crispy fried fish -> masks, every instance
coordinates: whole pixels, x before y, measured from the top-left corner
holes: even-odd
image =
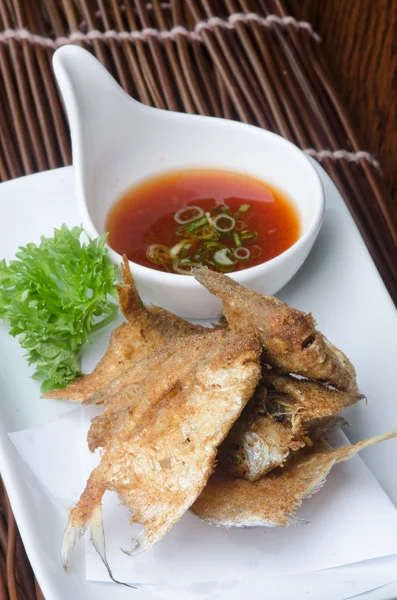
[[[153,410],[154,405],[161,399],[170,398],[181,390],[181,382],[194,371],[201,373],[202,369],[207,367],[208,361],[212,360],[215,347],[224,348],[228,340],[232,340],[228,332],[219,330],[211,335],[186,337],[177,342],[173,341],[158,350],[153,351],[151,355],[137,363],[109,384],[94,396],[99,400],[104,393],[107,398],[105,409],[101,415],[93,419],[88,436],[88,442],[91,452],[100,447],[105,447],[112,435],[116,435],[127,419],[129,428],[140,421],[148,410]]]
[[[354,388],[345,392],[321,384],[317,382],[279,374],[271,370],[265,371],[261,384],[266,387],[268,401],[273,407],[272,412],[274,416],[290,418],[293,433],[299,433],[306,428],[311,426],[315,420],[335,415],[365,397]]]
[[[223,310],[230,329],[257,334],[265,350],[265,361],[285,374],[294,373],[329,384],[343,391],[357,391],[356,376],[354,368],[346,356],[326,339],[315,327],[315,322],[312,316],[291,307],[276,298],[249,290],[225,275],[212,271],[205,267],[193,269],[193,276],[211,292],[223,300]]]
[[[227,459],[229,472],[236,477],[242,477],[250,481],[255,481],[275,468],[283,466],[292,451],[296,451],[303,447],[311,444],[310,437],[303,435],[295,435],[288,423],[278,422],[257,400],[257,394],[248,404],[239,420],[234,425],[222,448],[222,453]]]
[[[145,307],[137,291],[126,257],[123,257],[122,270],[124,285],[118,287],[119,302],[123,314],[127,320],[112,332],[107,352],[91,374],[85,375],[72,381],[67,387],[49,391],[42,397],[65,400],[84,402],[128,368],[149,355],[152,351],[173,340],[178,340],[184,337],[196,334],[201,334],[212,331],[199,325],[194,325],[161,308],[153,306]]]
[[[370,446],[397,436],[397,429],[388,433],[370,438],[357,444],[336,449],[331,449],[322,442],[318,442],[313,451],[303,450],[296,459],[277,473],[273,473],[255,482],[235,478],[227,473],[224,465],[219,465],[202,493],[192,507],[192,511],[204,521],[213,525],[227,527],[254,527],[259,526],[270,527],[291,525],[295,522],[294,515],[304,499],[311,496],[322,487],[330,470],[336,463],[348,460],[361,450]]]
[[[210,336],[199,336],[206,349],[200,360],[181,349],[185,361],[190,363],[190,371],[182,374],[172,392],[164,394],[162,383],[166,375],[160,367],[152,372],[138,390],[132,389],[128,400],[131,411],[124,412],[118,422],[111,425],[111,434],[103,439],[104,450],[100,464],[91,474],[86,487],[76,507],[71,511],[63,545],[62,556],[63,565],[67,569],[70,553],[76,541],[89,526],[95,547],[107,567],[101,512],[101,501],[105,490],[115,491],[124,505],[131,510],[131,521],[143,524],[144,528],[130,554],[145,551],[163,537],[191,505],[203,489],[214,467],[217,449],[253,393],[260,377],[260,343],[254,336],[225,331],[214,332],[214,343],[209,343]],[[145,406],[138,418],[135,410],[142,402]],[[146,400],[146,394],[153,394],[150,400]],[[160,390],[156,397],[159,383]]]
[[[311,432],[315,429],[333,426],[335,421],[328,419],[362,398],[359,394],[332,389],[313,381],[299,379],[289,376],[276,374],[270,370],[266,370],[254,396],[247,405],[242,415],[233,427],[224,445],[229,461],[229,471],[233,475],[255,481],[275,468],[283,466],[292,452],[313,444]]]

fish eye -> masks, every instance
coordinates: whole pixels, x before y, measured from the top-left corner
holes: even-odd
[[[314,335],[311,335],[302,342],[302,350],[304,350],[308,348],[314,343],[315,337]]]

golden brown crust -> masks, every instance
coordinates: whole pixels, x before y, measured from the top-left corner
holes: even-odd
[[[92,540],[107,567],[101,517],[101,501],[105,490],[115,491],[132,515],[131,520],[145,526],[131,554],[145,550],[161,538],[194,502],[192,510],[208,523],[227,527],[288,525],[304,498],[318,491],[335,462],[347,460],[362,448],[397,435],[395,431],[350,447],[331,450],[322,437],[329,428],[340,424],[337,413],[359,399],[354,369],[344,354],[334,347],[317,331],[312,317],[290,307],[275,298],[249,291],[227,277],[204,269],[195,272],[197,279],[222,298],[228,326],[209,330],[186,322],[158,307],[145,308],[138,294],[125,258],[122,266],[124,285],[119,288],[120,306],[127,321],[113,332],[108,351],[93,373],[72,384],[59,395],[105,406],[103,414],[92,421],[87,441],[91,450],[103,448],[100,465],[93,471],[78,504],[71,513],[63,547],[64,565],[77,536],[90,524]],[[218,447],[222,442],[218,466],[213,474]],[[265,353],[260,387],[262,346]],[[318,380],[299,379],[290,372]]]
[[[246,421],[243,416],[235,423],[225,443],[228,457],[228,470],[233,476],[246,478],[250,481],[254,481],[260,478],[277,467],[282,467],[293,449],[297,450],[305,445],[304,435],[299,438],[293,434],[290,427],[286,424],[277,422],[271,415],[257,417],[254,421]]]
[[[283,466],[291,453],[312,444],[311,438],[317,435],[314,429],[325,428],[326,424],[334,426],[335,421],[325,421],[363,397],[359,394],[339,391],[315,382],[278,374],[272,370],[266,369],[254,396],[247,405],[242,415],[233,427],[224,445],[228,458],[229,472],[235,476],[255,481],[277,467]]]
[[[278,374],[268,370],[263,373],[262,384],[268,389],[268,393],[279,405],[283,414],[291,420],[293,432],[298,434],[303,430],[307,430],[315,420],[335,415],[364,398],[356,389],[346,392],[331,388],[315,381],[300,379],[291,376]]]
[[[306,449],[297,454],[296,459],[280,470],[254,482],[235,478],[228,474],[220,464],[200,496],[192,507],[192,511],[209,524],[227,527],[268,526],[285,526],[294,522],[294,514],[301,505],[303,499],[312,495],[322,487],[329,472],[335,463],[350,459],[361,450],[372,445],[397,436],[397,429],[386,434],[374,437],[354,445],[331,450],[323,441],[318,442],[312,450]]]
[[[138,294],[129,266],[128,261],[124,257],[122,267],[124,285],[118,287],[119,301],[122,312],[127,320],[112,332],[108,348],[105,355],[91,374],[83,376],[74,380],[67,387],[49,391],[42,397],[81,402],[89,401],[90,396],[100,390],[125,370],[146,357],[166,343],[190,335],[207,333],[212,331],[201,326],[192,324],[160,308],[152,306],[145,308]]]
[[[210,360],[214,361],[214,352],[218,352],[220,347],[224,347],[225,355],[223,359],[227,363],[229,350],[226,342],[233,339],[238,341],[238,337],[231,338],[229,331],[215,331],[212,336],[204,335],[197,335],[191,338],[183,338],[179,341],[166,344],[162,349],[151,352],[153,353],[124,372],[117,380],[113,380],[103,391],[106,402],[106,407],[103,414],[93,420],[88,438],[90,451],[94,451],[98,447],[104,447],[110,438],[117,433],[117,428],[122,426],[126,418],[130,428],[132,421],[139,422],[146,410],[152,410],[154,405],[176,393],[180,388],[181,382],[193,372],[199,372]],[[94,395],[99,399],[102,391]],[[255,339],[254,344],[259,344]]]
[[[129,401],[123,408],[130,407],[116,423],[112,422],[109,433],[102,440],[104,451],[100,464],[92,474],[76,508],[71,512],[64,547],[64,564],[67,564],[69,551],[76,538],[75,532],[84,530],[101,500],[104,490],[116,491],[122,503],[131,510],[131,520],[144,524],[144,531],[138,539],[133,553],[147,549],[165,534],[190,506],[204,487],[214,467],[217,448],[253,393],[260,377],[260,344],[255,337],[223,331],[214,332],[214,343],[209,343],[209,336],[198,336],[195,340],[195,351],[187,355],[184,347],[179,348],[173,356],[175,361],[183,357],[190,367],[179,373],[178,385],[164,395],[163,381],[171,374],[172,364],[162,363],[158,370],[152,370],[138,388],[130,390]],[[118,409],[118,399],[113,397],[112,401]]]
[[[265,361],[282,372],[299,374],[308,378],[331,384],[337,388],[344,391],[357,390],[355,369],[344,354],[336,348],[316,329],[313,317],[289,306],[276,298],[247,289],[225,275],[215,272],[204,267],[194,269],[193,274],[209,291],[223,299],[223,311],[230,328],[258,335],[265,351]]]

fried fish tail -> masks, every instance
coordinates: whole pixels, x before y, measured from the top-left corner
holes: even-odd
[[[101,480],[99,470],[95,469],[91,474],[89,478],[85,489],[81,496],[79,501],[75,508],[70,512],[68,524],[63,539],[61,555],[62,564],[65,571],[68,569],[70,556],[76,543],[84,534],[89,528],[91,540],[102,561],[108,572],[110,579],[114,582],[133,588],[137,586],[118,581],[114,578],[106,556],[106,547],[102,514],[102,501],[104,493],[106,490],[105,486]]]
[[[101,480],[99,470],[95,469],[91,474],[87,482],[87,485],[74,509],[70,512],[68,524],[64,536],[62,546],[62,564],[64,569],[68,570],[70,556],[76,543],[84,534],[89,527],[91,535],[98,552],[102,551],[101,558],[105,553],[105,549],[103,528],[102,521],[102,499],[105,491],[105,487]]]

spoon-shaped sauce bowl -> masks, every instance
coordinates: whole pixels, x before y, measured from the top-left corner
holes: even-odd
[[[190,115],[160,110],[145,106],[128,96],[107,71],[89,52],[75,46],[65,46],[56,51],[53,61],[54,69],[66,108],[71,132],[76,196],[84,229],[91,238],[105,233],[107,215],[114,202],[130,187],[146,179],[165,172],[190,168],[217,169],[239,171],[280,189],[292,200],[300,217],[301,235],[294,245],[278,256],[262,264],[231,274],[233,278],[249,288],[273,295],[290,280],[300,267],[309,253],[321,227],[324,211],[324,194],[317,172],[301,150],[280,136],[253,126],[222,119]],[[187,318],[210,318],[219,315],[221,308],[220,300],[213,296],[192,277],[159,271],[131,262],[131,268],[144,302],[157,304]],[[115,262],[120,263],[121,256],[110,248],[110,255]]]

